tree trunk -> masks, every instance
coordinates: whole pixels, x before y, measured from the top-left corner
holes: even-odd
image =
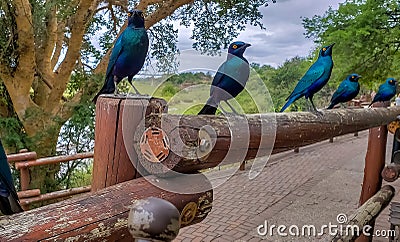
[[[58,118],[49,116],[43,113],[27,119],[24,126],[29,133],[27,131],[27,148],[31,151],[36,151],[38,158],[55,155],[58,136],[63,123],[54,121]],[[32,167],[30,170],[30,181],[29,189],[40,189],[42,193],[58,190],[55,177],[59,170],[60,166],[58,163],[53,165]]]

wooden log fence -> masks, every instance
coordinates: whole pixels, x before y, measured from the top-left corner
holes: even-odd
[[[9,216],[2,217],[0,236],[0,241],[115,241],[133,241],[127,226],[130,207],[135,201],[148,197],[159,197],[172,203],[180,212],[181,227],[185,227],[203,220],[212,209],[213,191],[210,184],[205,176],[198,176],[198,179],[189,181],[184,177],[180,177],[165,179],[150,176],[146,178],[140,178],[122,183],[88,194],[82,194],[81,196]],[[190,194],[178,194],[160,189],[148,181],[148,179],[156,180],[160,183],[167,183],[172,186],[185,184],[189,191],[194,191]],[[206,190],[198,194],[199,190]]]
[[[29,190],[30,177],[29,170],[30,167],[47,165],[52,164],[56,164],[64,162],[68,162],[73,160],[89,158],[93,158],[93,152],[80,153],[76,154],[42,158],[37,159],[37,155],[36,152],[29,152],[26,150],[21,150],[20,153],[7,155],[7,159],[9,163],[14,163],[15,168],[20,171],[20,178],[21,190],[17,193],[20,199],[21,206],[24,210],[28,210],[30,204],[56,199],[63,198],[82,193],[86,193],[90,191],[90,186],[81,187],[58,191],[50,193],[45,194],[41,194],[39,189],[35,189]]]
[[[74,241],[107,240],[130,241],[126,220],[129,206],[136,200],[152,196],[162,198],[174,204],[180,212],[185,226],[201,221],[211,209],[212,197],[212,188],[203,193],[197,193],[199,186],[210,183],[188,181],[181,177],[163,177],[171,170],[184,173],[193,173],[199,170],[218,166],[230,151],[231,159],[225,160],[225,165],[298,148],[334,137],[380,126],[386,125],[400,115],[400,107],[363,109],[343,109],[324,111],[322,116],[304,112],[294,113],[272,113],[230,117],[212,116],[183,116],[166,114],[165,101],[158,99],[147,98],[143,99],[125,97],[99,97],[95,115],[103,117],[102,126],[96,121],[96,140],[92,188],[92,193],[8,217],[9,223],[1,223],[5,229],[1,238],[17,241],[24,240],[63,240],[74,239]],[[193,194],[178,194],[163,190],[148,182],[148,178],[158,182],[186,184],[193,190]],[[120,183],[119,174],[127,181]],[[16,232],[14,226],[25,228]],[[158,175],[148,177],[146,172]],[[123,123],[128,124],[127,129],[123,129]],[[141,179],[139,173],[147,175]],[[147,171],[140,170],[144,167]]]
[[[383,108],[340,110],[325,111],[321,116],[306,112],[253,115],[242,116],[230,121],[226,117],[217,116],[195,116],[163,115],[160,127],[168,138],[171,151],[166,159],[162,161],[150,161],[143,152],[138,152],[139,160],[144,167],[152,174],[161,174],[166,172],[170,169],[178,172],[187,173],[197,170],[216,167],[223,161],[225,165],[268,155],[272,152],[277,153],[319,142],[334,137],[388,124],[400,114],[400,107],[392,107],[390,108]],[[125,146],[136,146],[139,151],[140,141],[136,140]],[[263,140],[271,141],[267,146]],[[265,131],[260,131],[263,123]],[[229,151],[229,158],[225,159]]]

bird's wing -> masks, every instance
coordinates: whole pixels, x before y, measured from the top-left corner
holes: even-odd
[[[302,78],[301,78],[293,91],[287,99],[287,100],[293,96],[303,92],[308,88],[324,74],[325,70],[324,66],[323,65],[316,62],[311,66]]]
[[[331,99],[331,102],[335,100],[336,99],[341,96],[348,91],[349,87],[348,83],[346,82],[342,82],[339,86],[338,88],[333,95]]]
[[[125,32],[125,31],[121,33],[121,34],[117,39],[112,50],[108,64],[106,73],[106,77],[107,77],[111,74],[115,64],[120,54],[122,53],[123,49],[123,36]]]

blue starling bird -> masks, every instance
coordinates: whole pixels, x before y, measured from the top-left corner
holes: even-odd
[[[133,10],[128,13],[128,26],[117,39],[112,51],[106,73],[105,84],[96,96],[94,97],[93,102],[96,103],[97,99],[100,94],[109,94],[117,92],[117,85],[123,78],[128,77],[128,80],[138,95],[139,92],[132,83],[133,78],[141,69],[143,67],[148,50],[149,42],[148,36],[144,24],[145,22],[143,13],[139,10]]]
[[[0,209],[3,214],[8,215],[24,211],[19,204],[19,200],[14,186],[10,168],[7,159],[4,149],[0,140]]]
[[[339,103],[343,103],[347,102],[351,100],[357,96],[360,90],[360,86],[358,82],[359,78],[361,78],[361,76],[357,74],[350,74],[352,75],[348,75],[344,81],[342,81],[338,88],[332,96],[330,104],[327,109],[332,109],[335,105]]]
[[[221,101],[225,101],[228,106],[230,107],[233,112],[237,113],[231,105],[226,101],[237,96],[244,88],[249,78],[250,70],[248,62],[243,56],[245,49],[252,45],[241,41],[237,41],[232,43],[231,43],[228,49],[228,54],[227,59],[219,68],[216,74],[213,79],[211,88],[210,89],[210,97],[207,101],[205,105],[198,114],[200,115],[205,114],[215,114],[218,107]]]
[[[388,101],[396,95],[397,83],[397,81],[393,78],[386,78],[388,79],[384,83],[380,85],[378,91],[374,97],[373,101],[372,101],[369,106],[370,108],[372,104],[379,101],[381,102]]]
[[[314,94],[321,90],[323,86],[327,83],[330,77],[333,68],[332,51],[333,45],[326,46],[321,49],[317,60],[308,70],[305,74],[299,81],[293,91],[286,100],[287,101],[280,111],[281,113],[287,108],[294,102],[303,96],[310,101],[314,111],[318,113],[317,109],[316,109],[312,99]]]

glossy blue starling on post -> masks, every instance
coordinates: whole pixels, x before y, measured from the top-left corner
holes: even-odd
[[[148,36],[144,24],[145,22],[143,12],[139,10],[133,10],[128,13],[128,25],[126,28],[117,39],[112,51],[107,68],[106,75],[105,84],[96,96],[94,97],[93,102],[95,103],[100,94],[111,94],[117,92],[117,85],[123,78],[128,77],[128,80],[138,95],[139,91],[135,87],[132,82],[133,77],[140,71],[144,64],[147,55],[149,44]]]
[[[330,104],[327,109],[331,109],[337,104],[341,103],[345,103],[352,100],[353,99],[357,96],[360,90],[360,86],[358,81],[361,76],[357,74],[354,73],[347,76],[345,80],[343,80],[337,89],[332,96]]]
[[[234,113],[237,113],[231,105],[227,101],[237,96],[241,92],[242,92],[249,78],[250,70],[248,61],[243,57],[245,51],[251,44],[240,41],[236,41],[231,44],[228,49],[228,54],[227,59],[219,68],[213,79],[211,88],[210,89],[210,96],[206,103],[199,113],[199,115],[208,114],[215,114],[218,107],[221,101],[225,101]]]
[[[11,172],[5,151],[0,140],[0,208],[1,212],[5,215],[10,215],[16,213],[22,212],[23,210],[19,204],[19,200],[13,181]]]
[[[279,112],[282,112],[290,106],[294,102],[303,96],[309,100],[315,112],[318,112],[314,104],[312,99],[315,93],[321,90],[326,84],[330,78],[333,67],[332,53],[332,49],[334,45],[334,44],[326,46],[321,49],[317,60],[308,70],[305,74],[298,82],[295,88],[286,100],[288,101],[286,103]]]
[[[371,102],[369,106],[370,108],[372,104],[376,102],[381,102],[390,101],[396,94],[397,84],[397,80],[396,80],[393,78],[386,78],[388,79],[384,83],[380,85],[378,91],[374,97],[372,102]]]

